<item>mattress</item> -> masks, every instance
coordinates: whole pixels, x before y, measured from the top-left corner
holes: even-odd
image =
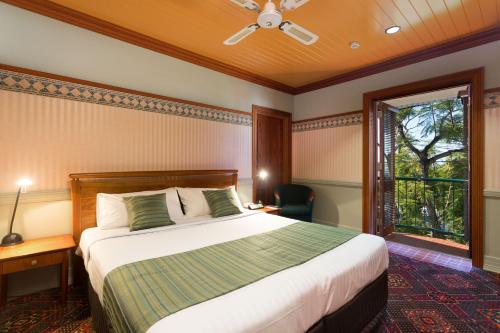
[[[388,254],[385,242],[381,237],[365,234],[361,234],[347,242],[301,265],[287,269],[224,295],[190,307],[168,316],[157,322],[149,329],[148,333],[164,332],[169,331],[180,332],[304,332],[322,317],[335,311],[350,300],[364,287],[376,279],[388,266]],[[128,228],[105,230],[94,228],[86,229],[81,238],[80,249],[93,288],[101,300],[105,275],[116,267],[132,262],[184,252],[277,229],[296,222],[283,217],[252,211],[245,211],[245,213],[235,216],[214,219],[209,217],[177,219],[176,225],[130,233]]]

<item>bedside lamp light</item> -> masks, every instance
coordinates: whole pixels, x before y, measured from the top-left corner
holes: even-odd
[[[20,195],[22,193],[26,193],[27,189],[33,182],[29,179],[24,178],[17,181],[18,189],[14,208],[12,216],[10,223],[9,233],[3,237],[0,246],[10,246],[22,243],[23,241],[22,237],[20,234],[12,232],[13,224],[15,217]]]
[[[258,177],[262,180],[263,180],[267,179],[268,175],[269,175],[267,171],[263,169],[258,173]]]

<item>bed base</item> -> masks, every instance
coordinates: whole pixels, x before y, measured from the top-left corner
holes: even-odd
[[[377,326],[379,319],[379,315],[386,305],[388,297],[388,282],[387,271],[384,271],[377,279],[368,285],[350,301],[333,313],[325,316],[310,328],[306,333],[343,333],[370,332]],[[89,282],[88,287],[89,300],[91,311],[93,328],[98,333],[108,333],[113,332],[112,328],[98,297]]]

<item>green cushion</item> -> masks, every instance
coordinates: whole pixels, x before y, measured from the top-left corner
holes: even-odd
[[[310,207],[307,205],[295,205],[289,204],[291,205],[285,205],[281,207],[280,215],[289,216],[306,215],[310,214]]]
[[[124,197],[123,199],[127,209],[130,227],[130,231],[134,231],[151,228],[165,226],[175,224],[170,218],[166,204],[166,196],[164,192],[160,194],[142,196]]]
[[[207,201],[210,208],[212,217],[220,217],[243,213],[239,208],[231,190],[232,189],[224,189],[222,190],[216,190],[202,191]]]

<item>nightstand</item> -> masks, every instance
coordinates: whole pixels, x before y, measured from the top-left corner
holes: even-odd
[[[268,214],[277,215],[279,215],[279,213],[281,210],[281,208],[276,206],[266,206],[260,209],[259,210]]]
[[[0,308],[6,304],[7,292],[7,275],[11,273],[19,272],[41,267],[53,265],[61,265],[61,301],[65,303],[67,296],[69,255],[69,251],[76,246],[72,234],[28,240],[21,244],[5,247],[0,247]]]

